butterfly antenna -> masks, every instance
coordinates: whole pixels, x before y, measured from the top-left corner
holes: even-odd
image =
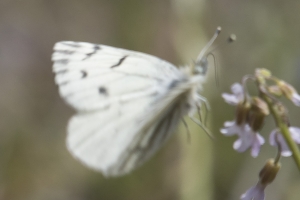
[[[217,27],[215,34],[213,36],[203,49],[202,49],[197,58],[197,61],[195,62],[200,62],[204,56],[207,51],[211,46],[216,39],[220,33],[221,31],[221,27],[219,27],[221,26]]]
[[[237,40],[235,39],[237,39],[235,34],[231,34],[228,39],[227,41],[228,43],[232,43],[233,42]]]
[[[218,73],[218,69],[217,62],[215,56],[212,52],[211,52],[207,54],[207,58],[208,56],[212,56],[214,61],[215,71],[215,75],[216,85],[218,89],[219,87],[219,82]]]
[[[211,53],[217,49],[224,48],[222,47],[226,44],[230,44],[236,41],[237,38],[235,34],[231,34],[226,41],[226,43],[221,43],[223,44],[218,45],[212,49],[209,53]]]
[[[215,68],[215,78],[217,87],[219,88],[219,83],[218,72],[218,68],[216,59],[214,54],[212,52],[216,49],[221,47],[219,46],[216,47],[208,53],[206,57],[211,56],[213,57]],[[236,35],[234,34],[232,34],[228,37],[227,42],[228,44],[232,43],[236,41]]]

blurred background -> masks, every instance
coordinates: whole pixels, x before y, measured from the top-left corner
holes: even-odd
[[[254,72],[255,68],[266,68],[272,70],[273,74],[293,84],[300,91],[300,1],[258,0],[128,0],[111,1],[105,0],[28,0],[24,1],[10,0],[0,0],[0,200],[94,200],[99,199],[130,200],[134,199],[151,200],[229,200],[236,199],[258,180],[258,173],[267,159],[275,155],[276,149],[267,144],[263,146],[258,158],[251,158],[249,151],[239,155],[231,147],[236,138],[223,136],[218,132],[224,121],[233,119],[233,108],[223,102],[221,93],[230,91],[230,84],[241,80],[242,76]],[[58,90],[53,80],[51,56],[54,43],[63,40],[81,41],[104,44],[143,52],[154,55],[178,65],[191,63],[213,34],[217,26],[222,26],[222,33],[215,44],[223,46],[214,51],[218,66],[220,86],[216,86],[214,72],[214,61],[210,58],[209,72],[203,95],[208,98],[212,108],[209,117],[209,127],[217,139],[212,140],[199,128],[187,119],[191,132],[191,142],[188,143],[186,131],[182,124],[167,144],[149,161],[132,173],[123,177],[106,179],[99,173],[85,167],[71,156],[65,147],[66,125],[74,111],[65,104],[58,94]],[[267,200],[298,200],[300,193],[300,174],[291,158],[284,158],[282,162],[282,168],[275,181],[266,190]],[[300,108],[295,108],[288,102],[292,125],[299,126]],[[261,134],[267,139],[269,133],[274,127],[274,123],[269,117]],[[234,32],[238,38],[236,43],[224,46],[227,36]]]

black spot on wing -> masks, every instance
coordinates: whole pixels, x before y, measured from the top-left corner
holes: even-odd
[[[110,67],[113,68],[121,65],[128,56],[125,56],[121,58],[118,62],[118,63]]]
[[[105,87],[101,86],[100,88],[99,86],[99,93],[104,95],[108,95],[107,89]]]
[[[93,50],[91,53],[86,54],[86,57],[82,60],[85,60],[89,58],[93,55],[96,54],[97,51],[101,49],[100,45],[94,45]]]
[[[82,79],[83,78],[87,77],[87,72],[83,70],[81,70],[82,75]]]
[[[94,47],[94,51],[100,50],[101,48],[101,46],[99,45],[95,45]]]

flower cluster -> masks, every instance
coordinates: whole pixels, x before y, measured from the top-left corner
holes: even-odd
[[[236,115],[234,121],[227,121],[224,123],[224,127],[220,129],[220,132],[226,136],[230,136],[237,135],[238,139],[234,143],[233,148],[239,152],[243,152],[250,148],[251,148],[251,154],[253,157],[257,157],[260,151],[260,147],[265,143],[265,139],[260,135],[258,131],[262,128],[264,122],[264,118],[269,114],[269,109],[267,103],[259,97],[252,97],[250,98],[246,91],[240,83],[234,83],[231,88],[232,94],[224,93],[223,92],[222,96],[227,103],[236,107]],[[282,156],[291,156],[292,153],[286,143],[278,128],[275,128],[271,133],[269,137],[269,144],[277,147],[279,143],[281,147]],[[285,96],[293,102],[296,106],[300,106],[300,96],[294,88],[290,85],[282,81],[278,81],[278,89],[280,89],[276,91],[281,91],[280,95],[281,94]],[[290,126],[289,129],[292,139],[298,144],[300,144],[300,128]],[[266,91],[274,91],[274,85],[271,89],[267,89]],[[275,93],[278,95],[278,92]]]
[[[284,105],[279,101],[278,97],[284,97],[293,102],[296,106],[300,106],[300,96],[296,90],[289,84],[271,75],[269,71],[265,69],[257,69],[254,75],[247,75],[242,80],[242,84],[238,83],[234,83],[231,88],[232,94],[225,93],[221,95],[228,104],[235,106],[235,116],[234,120],[225,122],[224,127],[219,130],[224,136],[231,136],[235,135],[239,138],[234,142],[233,147],[237,152],[244,152],[249,149],[251,149],[251,155],[256,158],[259,154],[261,146],[265,143],[265,139],[261,136],[259,132],[262,128],[266,117],[271,114],[274,118],[277,126],[269,135],[269,142],[271,146],[275,146],[278,150],[278,154],[275,159],[269,160],[260,173],[258,183],[241,196],[241,200],[264,200],[264,188],[275,179],[277,173],[280,168],[279,160],[281,156],[287,157],[293,155],[294,158],[300,170],[300,154],[297,148],[296,144],[300,144],[300,128],[291,126],[288,117],[288,112]],[[257,87],[258,91],[258,96],[251,96],[248,92],[246,86],[246,82],[250,80],[253,81]],[[270,81],[273,85],[269,85]]]
[[[233,146],[235,150],[239,152],[243,152],[250,148],[252,149],[251,154],[254,157],[258,156],[260,150],[260,146],[265,142],[263,138],[257,131],[259,128],[250,125],[248,116],[249,116],[251,109],[251,105],[245,97],[245,93],[241,84],[235,82],[231,88],[233,94],[229,94],[225,93],[222,96],[226,102],[232,105],[236,106],[236,118],[232,121],[228,121],[224,123],[224,128],[220,129],[221,133],[227,136],[237,135],[239,138],[235,142]],[[267,113],[268,115],[268,110]]]

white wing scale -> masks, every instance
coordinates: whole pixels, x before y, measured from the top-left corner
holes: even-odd
[[[52,59],[54,63],[53,70],[56,74],[55,80],[59,87],[60,95],[80,113],[73,116],[69,123],[67,141],[68,148],[73,155],[89,167],[102,171],[107,176],[115,176],[124,174],[129,172],[141,164],[153,154],[171,134],[182,116],[182,101],[186,102],[187,92],[192,88],[186,76],[174,66],[167,62],[146,54],[95,44],[76,42],[60,42],[55,45]]]

